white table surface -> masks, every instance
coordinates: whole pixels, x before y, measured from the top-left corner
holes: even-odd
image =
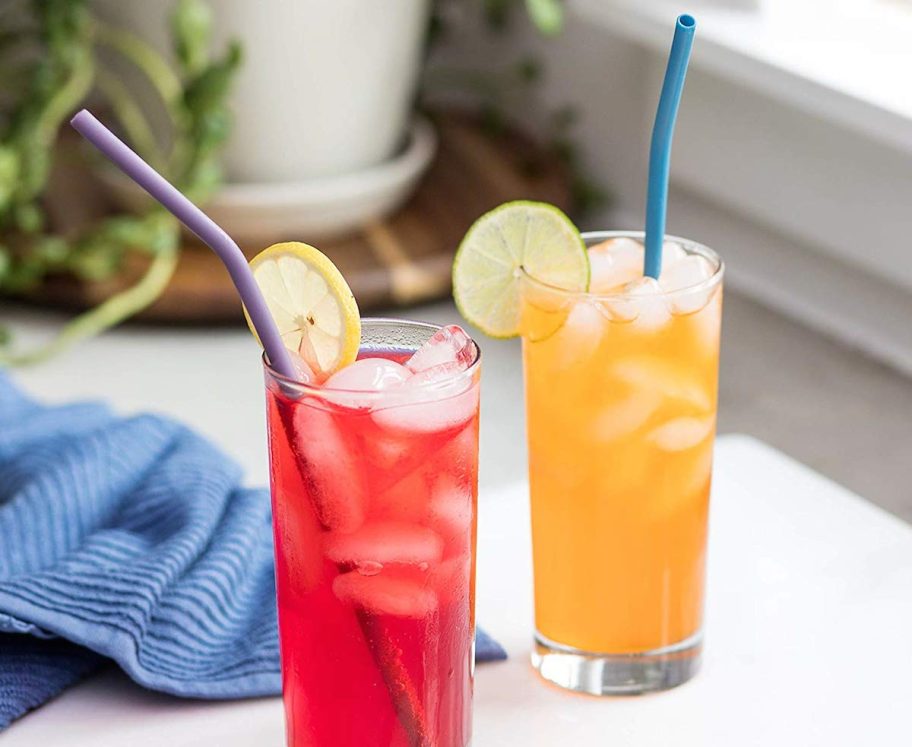
[[[719,439],[711,521],[707,639],[704,668],[695,680],[673,691],[643,697],[602,699],[565,693],[540,681],[530,668],[531,602],[527,501],[525,485],[489,490],[482,497],[479,530],[478,620],[508,648],[510,660],[477,668],[474,746],[628,745],[636,747],[667,745],[772,745],[819,746],[908,744],[912,693],[912,528],[761,443],[740,435]],[[144,692],[113,671],[82,684],[16,724],[0,738],[4,747],[107,747],[283,745],[282,709],[278,699],[228,703],[188,702]]]

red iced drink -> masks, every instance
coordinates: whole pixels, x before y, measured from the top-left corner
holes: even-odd
[[[464,747],[470,740],[474,618],[474,555],[477,479],[479,370],[477,348],[458,328],[438,328],[413,323],[363,320],[360,360],[318,387],[292,383],[267,370],[267,398],[283,687],[289,745]]]

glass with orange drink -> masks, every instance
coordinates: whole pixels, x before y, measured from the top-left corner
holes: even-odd
[[[643,233],[628,232],[581,233],[555,206],[514,201],[483,215],[465,236],[454,263],[454,296],[464,317],[493,337],[522,336],[526,399],[535,602],[534,665],[545,679],[567,688],[594,694],[637,693],[673,687],[694,676],[700,661],[708,510],[716,413],[723,264],[713,251],[692,241],[670,237],[663,244],[657,278],[644,276]]]
[[[564,290],[523,273],[521,328],[525,376],[534,569],[536,639],[533,661],[543,677],[567,688],[599,694],[640,692],[672,687],[692,677],[700,663],[707,520],[716,411],[723,265],[714,252],[691,241],[667,240],[659,281],[642,277],[643,253],[641,234],[604,232],[583,235],[592,267],[588,291]]]

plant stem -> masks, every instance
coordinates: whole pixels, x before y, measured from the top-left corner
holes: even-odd
[[[40,118],[36,124],[36,129],[42,142],[50,149],[56,139],[59,128],[62,122],[89,93],[94,79],[94,62],[91,55],[85,50],[80,50],[79,59],[73,66],[72,73],[64,85],[48,102]]]
[[[100,69],[97,75],[97,84],[112,106],[115,114],[123,127],[134,149],[157,170],[161,170],[162,162],[154,134],[140,107],[136,102],[127,86],[116,76]]]
[[[66,324],[58,335],[46,344],[35,349],[17,354],[0,353],[0,365],[19,366],[39,363],[61,352],[81,340],[95,335],[121,322],[144,308],[157,298],[167,285],[177,265],[178,253],[177,249],[170,249],[156,255],[142,278],[133,286],[113,296],[98,306],[82,314]]]
[[[156,90],[172,117],[176,116],[178,104],[182,96],[183,87],[181,81],[157,51],[140,37],[125,30],[116,29],[101,21],[95,21],[95,40],[100,44],[110,47],[126,58],[142,71]]]

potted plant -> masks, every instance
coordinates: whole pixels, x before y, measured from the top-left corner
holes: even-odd
[[[384,2],[300,0],[296,2],[223,0],[209,6],[202,0],[16,0],[0,9],[0,71],[11,78],[0,103],[0,294],[15,295],[31,292],[47,277],[62,273],[90,282],[117,276],[135,254],[149,258],[133,284],[70,322],[48,348],[16,355],[0,347],[0,364],[37,360],[78,339],[118,323],[155,301],[167,284],[177,262],[179,231],[172,216],[148,203],[139,212],[114,215],[79,232],[56,233],[45,221],[44,199],[58,138],[70,114],[89,100],[101,100],[131,144],[193,199],[203,203],[220,188],[223,165],[232,179],[272,182],[346,172],[387,159],[401,142],[412,111],[429,32],[437,28],[442,6],[469,0],[391,0]],[[541,32],[554,33],[561,25],[558,0],[479,0],[479,6],[493,24],[501,23],[514,6],[523,5]]]

